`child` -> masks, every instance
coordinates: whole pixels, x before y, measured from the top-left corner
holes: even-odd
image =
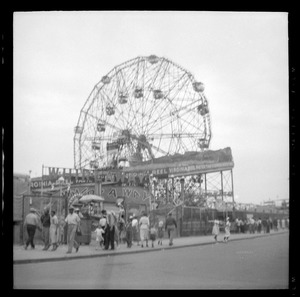
[[[133,236],[133,230],[132,221],[133,217],[131,216],[130,216],[127,223],[125,227],[126,229],[126,237],[127,247],[130,248],[131,248],[132,244]]]
[[[98,249],[97,247],[99,243],[100,248],[104,249],[103,248],[104,244],[104,240],[103,235],[105,233],[104,229],[99,226],[98,226],[95,231],[96,235],[96,244],[97,242],[96,250]]]
[[[163,221],[159,221],[158,228],[158,246],[159,244],[162,245],[162,241],[164,234],[163,225]]]
[[[156,239],[156,229],[154,225],[152,224],[150,228],[150,239],[152,242],[152,247],[154,247],[154,242]]]

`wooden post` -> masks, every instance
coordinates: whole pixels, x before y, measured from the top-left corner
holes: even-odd
[[[168,184],[169,180],[167,176],[166,181],[166,201],[168,205],[169,203],[169,199],[168,188]]]
[[[184,185],[185,181],[184,178],[182,178],[180,179],[181,187],[181,197],[184,205],[185,200],[184,202],[185,199],[184,190]]]
[[[175,194],[174,181],[174,175],[172,178],[172,196],[173,202],[175,198]]]
[[[24,207],[25,209],[24,204],[24,195],[22,195],[22,222],[21,227],[22,231],[21,229],[22,232],[20,232],[20,240],[23,245],[24,243],[24,227],[25,213],[24,215],[25,210]]]
[[[224,192],[223,189],[224,191],[223,186],[223,171],[220,171],[221,175],[221,191],[222,201],[224,201],[223,192]]]
[[[65,195],[65,218],[67,217],[68,213],[68,197],[69,196]],[[67,225],[65,225],[64,230],[64,244],[67,244]]]
[[[235,207],[234,203],[235,205],[234,196],[234,191],[233,176],[233,171],[232,169],[230,170],[231,174],[231,181],[232,189],[231,189],[232,191],[232,195],[233,209],[232,211],[233,219],[235,219]]]
[[[207,199],[207,180],[206,173],[204,174],[205,186],[205,196]]]

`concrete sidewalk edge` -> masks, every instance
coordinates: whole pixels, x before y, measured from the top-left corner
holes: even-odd
[[[204,242],[185,244],[169,246],[162,247],[148,248],[137,250],[133,250],[115,251],[105,252],[97,254],[82,255],[78,254],[70,256],[59,257],[47,258],[33,259],[17,260],[13,260],[13,264],[28,264],[33,263],[54,262],[70,260],[74,260],[90,258],[106,257],[113,256],[141,253],[158,251],[182,248],[209,245],[213,245],[216,243],[213,241],[209,242]],[[230,239],[227,244],[233,241],[247,240],[252,239],[270,236],[277,235],[286,234],[286,232],[281,232],[277,233],[272,233],[256,235],[249,237],[234,238]],[[221,241],[218,242],[226,244]]]

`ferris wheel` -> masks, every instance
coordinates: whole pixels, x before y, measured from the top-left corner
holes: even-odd
[[[209,148],[211,136],[211,129],[208,102],[204,92],[204,84],[196,81],[192,74],[180,66],[165,58],[152,55],[147,57],[138,57],[123,63],[115,67],[100,80],[94,87],[82,109],[75,129],[74,140],[74,164],[75,168],[93,169],[107,167],[129,166],[137,162],[151,160],[159,157],[176,154],[182,154],[188,151],[199,151]]]

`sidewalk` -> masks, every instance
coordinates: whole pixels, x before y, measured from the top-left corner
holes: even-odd
[[[51,247],[47,252],[42,250],[43,246],[37,245],[33,251],[30,246],[25,251],[24,246],[18,245],[14,245],[13,250],[13,264],[40,263],[42,262],[70,260],[97,257],[103,257],[127,254],[149,252],[194,246],[207,245],[215,245],[214,240],[212,235],[208,235],[206,236],[197,236],[174,238],[174,246],[168,246],[168,239],[164,239],[162,247],[157,245],[157,240],[155,241],[154,248],[151,247],[151,241],[149,241],[149,248],[145,247],[137,246],[135,242],[131,248],[127,248],[126,244],[121,244],[114,250],[96,250],[96,244],[94,240],[88,245],[81,245],[77,254],[74,248],[72,254],[66,254],[67,249],[67,245],[60,245],[56,251],[50,251]],[[285,230],[271,231],[271,233],[251,234],[248,233],[244,234],[231,234],[229,241],[243,240],[248,239],[277,235],[284,233],[288,233],[288,229]],[[221,242],[224,235],[221,233],[218,238]]]

